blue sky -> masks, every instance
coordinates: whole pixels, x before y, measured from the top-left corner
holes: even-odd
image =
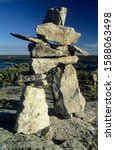
[[[21,34],[32,36],[36,36],[35,30],[36,26],[42,22],[45,17],[47,9],[52,7],[56,7],[63,6],[67,7],[68,11],[65,27],[66,26],[74,27],[76,31],[77,31],[81,33],[81,37],[78,42],[77,45],[84,49],[89,51],[92,54],[97,54],[97,50],[98,50],[97,46],[98,38],[98,7],[97,0],[0,0],[0,55],[4,55],[15,54],[19,55],[22,54],[29,54],[28,50],[27,49],[28,42],[23,41],[15,38],[10,35],[11,32],[15,32]]]

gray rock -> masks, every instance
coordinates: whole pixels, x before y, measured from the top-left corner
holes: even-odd
[[[58,8],[50,8],[47,12],[47,14],[45,20],[44,19],[43,23],[47,23],[51,22],[57,25],[61,25],[64,26],[67,12],[67,9],[64,7],[60,7]]]
[[[34,37],[30,37],[18,34],[14,33],[11,33],[11,35],[17,38],[31,42],[38,43],[42,43],[40,44],[46,45],[48,43],[45,43],[46,41],[45,42],[41,39],[36,38]]]
[[[93,85],[95,85],[95,87],[98,83],[98,70],[94,71],[92,71],[92,75]]]
[[[49,71],[50,70],[55,67],[59,64],[68,64],[72,63],[73,64],[77,62],[78,61],[78,57],[76,56],[66,56],[68,57],[54,58],[35,58],[31,59],[31,68],[32,72],[34,72],[36,74],[42,74]]]
[[[46,57],[55,57],[64,56],[68,56],[69,55],[69,51],[63,51],[56,49],[50,47],[50,45],[47,45],[37,44],[32,47],[30,44],[29,49],[31,58],[35,58]]]
[[[18,113],[19,113],[16,125],[16,129],[18,133],[30,134],[39,132],[41,130],[49,126],[50,124],[48,113],[48,106],[46,102],[46,99],[44,89],[41,87],[37,87],[27,86],[22,96],[23,98],[23,105],[21,109],[20,107]]]
[[[62,45],[69,45],[73,43],[76,43],[80,37],[81,35],[80,33],[74,32],[76,31],[72,28],[68,27],[58,26],[52,23],[47,23],[43,24],[39,26],[37,26],[36,30],[37,34],[43,36],[46,40],[51,41],[57,42],[58,43]]]
[[[25,149],[23,150],[30,149],[34,150],[38,149],[41,150],[45,149],[50,150],[54,149],[57,150],[61,150],[61,148],[53,143],[53,142],[47,140],[41,139],[35,135],[25,135],[17,133],[17,134],[14,135],[14,137],[2,143],[2,145],[0,147],[2,150],[7,150],[7,149],[11,150],[16,149]]]
[[[52,140],[63,148],[61,149],[74,150],[87,150],[92,149],[97,150],[97,142],[98,138],[97,133],[98,133],[96,128],[93,132],[92,132],[90,128],[92,128],[91,124],[90,124],[86,121],[83,119],[78,118],[66,119],[60,119],[54,116],[51,116],[50,119],[51,124],[50,128],[51,128],[50,130],[46,136],[47,139],[54,139]],[[88,110],[90,113],[91,108]]]
[[[18,79],[18,83],[26,84],[27,85],[31,85],[32,84],[36,86],[40,85],[41,86],[47,86],[48,84],[45,78],[46,78],[46,75],[44,74],[34,74],[32,75],[20,75]]]
[[[13,134],[12,133],[8,131],[3,129],[4,128],[0,128],[0,146],[1,144],[1,143],[7,140],[8,139],[12,138],[13,136]]]
[[[84,116],[84,114],[85,100],[80,91],[78,81],[76,72],[74,68],[71,64],[70,64],[65,67],[66,68],[62,67],[63,68],[58,67],[54,72],[54,77],[52,85],[53,93],[54,91],[55,105],[54,103],[55,108],[54,108],[57,115],[61,116],[63,118],[71,118],[72,114],[73,116],[82,117]]]
[[[76,52],[81,54],[85,56],[88,56],[89,54],[89,53],[82,49],[77,46],[73,45],[69,45],[68,48],[69,51]]]
[[[73,150],[87,150],[87,148],[79,141],[78,141],[74,138],[73,140],[69,141],[65,141],[62,145],[61,147],[64,149],[66,148],[67,150],[67,147],[72,149]]]

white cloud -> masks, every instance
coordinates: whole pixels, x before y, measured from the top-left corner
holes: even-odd
[[[98,55],[98,44],[96,43],[86,43],[88,44],[83,44],[78,46],[80,47],[88,52],[89,52],[90,55]]]
[[[92,50],[98,50],[98,44],[97,43],[94,43],[90,44],[84,44],[84,47],[88,48]]]

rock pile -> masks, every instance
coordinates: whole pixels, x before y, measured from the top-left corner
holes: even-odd
[[[77,52],[83,55],[88,55],[88,53],[80,48],[74,45],[80,38],[81,34],[75,31],[74,28],[66,27],[64,26],[66,17],[67,9],[63,7],[59,8],[52,8],[47,11],[46,17],[42,24],[37,26],[36,29],[37,37],[30,37],[12,33],[11,34],[16,37],[24,40],[32,42],[28,46],[30,53],[31,60],[30,65],[31,69],[33,73],[39,76],[39,82],[33,86],[27,86],[23,95],[22,102],[23,106],[19,113],[16,126],[17,126],[17,132],[22,133],[29,134],[36,133],[42,129],[51,125],[50,124],[48,113],[48,107],[46,103],[46,99],[44,89],[44,84],[47,84],[47,81],[41,77],[46,73],[50,71],[51,69],[56,68],[53,74],[53,80],[51,85],[54,98],[54,107],[56,114],[64,118],[71,118],[72,116],[83,117],[84,114],[85,100],[80,91],[76,72],[72,64],[78,63],[78,57],[73,52]]]

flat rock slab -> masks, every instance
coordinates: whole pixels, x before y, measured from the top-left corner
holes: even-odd
[[[27,41],[35,43],[41,43],[45,45],[48,43],[45,43],[46,41],[45,42],[41,40],[43,39],[39,39],[35,37],[31,37],[23,35],[22,35],[15,33],[11,33],[11,35],[17,38]]]
[[[61,25],[64,26],[67,12],[67,9],[64,7],[61,7],[57,8],[50,8],[47,12],[45,20],[44,19],[43,23],[47,23],[51,22],[57,25]]]
[[[66,56],[68,57],[54,58],[35,58],[31,59],[31,67],[32,71],[36,74],[42,74],[49,71],[50,70],[55,67],[59,64],[65,64],[63,65],[72,63],[73,64],[77,62],[78,61],[78,57],[76,56]]]
[[[69,55],[69,51],[62,51],[57,49],[51,48],[51,46],[50,45],[46,45],[38,44],[32,46],[32,44],[30,44],[29,47],[30,54],[31,58],[35,58],[48,57],[53,57],[68,56]]]
[[[88,52],[82,49],[77,46],[73,45],[69,45],[68,48],[69,51],[80,53],[81,55],[88,56],[90,54]]]
[[[63,118],[71,118],[71,116],[83,117],[84,115],[85,100],[80,91],[78,81],[76,72],[74,68],[71,64],[70,64],[65,67],[66,68],[62,67],[63,68],[57,67],[53,76],[52,88],[53,90],[55,102],[54,107],[56,114],[62,117]]]
[[[57,42],[58,43],[62,45],[71,45],[69,44],[75,43],[77,42],[81,35],[80,33],[75,32],[75,30],[73,28],[60,26],[56,25],[52,23],[47,23],[43,24],[39,26],[37,26],[36,30],[37,34],[43,36],[46,40],[51,41]]]
[[[22,108],[20,109],[19,107],[18,115],[19,113],[16,125],[16,129],[18,133],[30,134],[39,132],[41,130],[49,126],[50,124],[48,113],[48,106],[46,102],[46,99],[44,89],[41,87],[37,87],[27,86],[22,95],[23,99]]]

